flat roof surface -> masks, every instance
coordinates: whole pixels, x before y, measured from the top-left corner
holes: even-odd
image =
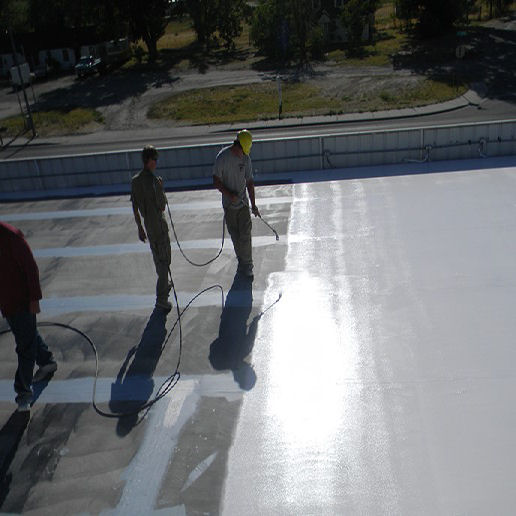
[[[109,418],[98,414],[91,405],[96,358],[83,336],[64,327],[41,327],[41,332],[59,362],[52,380],[34,385],[36,399],[29,419],[15,412],[13,381],[17,360],[12,335],[1,335],[0,392],[0,510],[5,513],[52,514],[231,514],[509,514],[516,505],[516,403],[516,361],[514,301],[516,294],[516,159],[492,160],[402,166],[398,176],[387,166],[362,171],[362,177],[257,187],[257,203],[265,221],[279,233],[279,242],[264,222],[253,218],[254,282],[236,275],[236,260],[228,237],[220,257],[205,268],[188,265],[173,242],[172,272],[181,309],[204,288],[182,316],[182,340],[179,335],[174,309],[167,317],[153,309],[156,277],[149,246],[138,241],[128,195],[3,204],[0,219],[23,230],[38,262],[44,298],[38,320],[69,325],[88,335],[98,349],[99,368],[95,403],[104,412],[133,411],[155,395],[180,364],[169,392],[139,417]],[[175,227],[185,253],[195,261],[204,262],[217,253],[223,229],[219,193],[213,190],[168,193]]]

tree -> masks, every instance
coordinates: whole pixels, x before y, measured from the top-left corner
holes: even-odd
[[[158,56],[157,46],[157,42],[164,33],[168,22],[166,16],[169,5],[169,0],[147,0],[143,2],[140,0],[119,0],[118,6],[120,14],[128,23],[132,41],[136,41],[141,38],[147,46],[150,62],[154,62]]]
[[[300,62],[305,62],[308,57],[308,41],[314,26],[313,19],[313,11],[312,0],[289,0],[288,7],[290,22],[290,30],[292,37],[292,43],[294,54]]]
[[[217,29],[217,21],[218,1],[214,0],[186,0],[186,4],[185,7],[192,20],[193,26],[196,33],[198,42],[202,45],[207,46],[209,45],[209,41]]]
[[[125,3],[117,2],[107,2],[104,0],[88,0],[87,5],[89,4],[88,8],[88,12],[93,18],[93,23],[96,28],[97,35],[103,40],[110,40],[128,36],[130,32],[130,22],[125,13]]]
[[[184,7],[192,19],[193,26],[196,33],[198,42],[207,48],[217,32],[220,37],[223,40],[225,48],[229,50],[234,48],[234,39],[242,33],[242,23],[246,6],[246,0],[184,0]]]
[[[105,40],[115,39],[127,35],[129,24],[124,12],[117,2],[107,2],[103,0],[90,0],[78,2],[74,0],[30,0],[29,19],[31,27],[43,41],[50,35],[67,31],[77,35],[81,30],[87,30],[89,34],[96,34],[100,39]]]
[[[282,58],[285,60],[289,57],[290,52],[289,43],[289,37],[287,5],[285,0],[262,0],[256,8],[252,19],[250,35],[251,39],[256,47],[264,54],[268,57],[274,60],[278,60]]]
[[[512,2],[512,0],[485,0],[489,7],[489,17],[491,18],[494,16],[499,16],[505,13],[508,7]]]
[[[396,0],[397,16],[403,20],[408,21],[412,18],[416,19],[418,33],[424,37],[430,37],[438,35],[451,30],[457,22],[464,18],[470,7],[470,0]]]
[[[242,34],[242,20],[244,16],[245,0],[218,0],[217,19],[217,23],[216,24],[218,32],[224,43],[227,50],[234,49],[234,39]]]
[[[467,4],[466,0],[425,0],[421,2],[418,28],[421,35],[431,37],[439,35],[445,32],[449,32],[453,27],[456,22],[462,19],[467,11]]]
[[[315,26],[313,14],[313,0],[261,0],[255,9],[251,24],[251,39],[263,54],[272,59],[286,61],[294,59],[304,63],[308,58],[309,54],[320,54],[321,40],[320,30]]]
[[[400,21],[405,22],[405,26],[407,30],[409,29],[411,24],[411,20],[417,18],[418,12],[418,6],[416,1],[410,0],[395,0],[395,15]]]
[[[346,31],[347,35],[347,44],[348,48],[351,52],[355,52],[363,44],[362,37],[364,32],[364,28],[370,21],[371,15],[374,15],[379,0],[349,0],[342,9],[341,19],[343,27]]]
[[[4,33],[6,29],[10,28],[16,31],[26,31],[28,19],[28,10],[29,12],[28,0],[0,0],[0,29]]]

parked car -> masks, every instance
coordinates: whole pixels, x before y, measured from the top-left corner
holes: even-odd
[[[99,72],[100,73],[102,71],[103,65],[101,58],[97,58],[92,56],[82,56],[78,62],[75,66],[75,70],[78,77],[79,78]]]

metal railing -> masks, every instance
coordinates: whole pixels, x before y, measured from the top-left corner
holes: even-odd
[[[252,162],[256,175],[310,170],[343,169],[350,167],[402,163],[423,163],[433,160],[482,158],[500,156],[516,155],[516,120],[465,124],[433,126],[410,129],[395,129],[284,138],[280,140],[256,140],[253,147]],[[139,150],[82,155],[0,161],[0,192],[11,192],[104,185],[128,184],[132,175],[141,168]],[[220,144],[208,144],[195,146],[160,148],[160,165],[159,172],[165,180],[182,180],[205,179],[210,177],[215,156],[220,148]]]

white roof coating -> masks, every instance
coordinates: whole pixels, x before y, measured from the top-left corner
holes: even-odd
[[[41,386],[29,422],[15,422],[12,382],[17,363],[12,336],[1,335],[0,420],[3,454],[0,504],[2,512],[159,514],[511,514],[516,506],[516,404],[516,362],[514,302],[516,287],[516,157],[468,162],[444,162],[400,167],[400,176],[386,166],[362,171],[357,178],[256,187],[256,198],[264,220],[279,232],[279,243],[266,225],[253,218],[255,278],[253,284],[235,276],[236,264],[229,238],[220,257],[206,268],[191,268],[173,245],[172,270],[182,306],[197,292],[216,283],[222,285],[227,299],[223,311],[215,290],[195,302],[182,318],[181,378],[167,396],[156,403],[143,420],[103,418],[94,411],[83,391],[91,389],[95,363],[90,349],[77,335],[43,327],[41,332],[58,359],[59,368],[49,384]],[[165,323],[152,315],[155,274],[150,254],[137,249],[137,233],[126,195],[85,199],[12,203],[0,206],[0,218],[22,228],[38,260],[44,297],[39,321],[58,321],[81,329],[95,341],[99,354],[99,406],[111,411],[131,395],[123,390],[134,368],[138,391],[148,397],[175,368],[180,347],[177,332],[161,347],[176,318],[172,310]],[[201,262],[215,253],[222,215],[217,191],[168,192],[179,239],[189,242],[187,253]]]

